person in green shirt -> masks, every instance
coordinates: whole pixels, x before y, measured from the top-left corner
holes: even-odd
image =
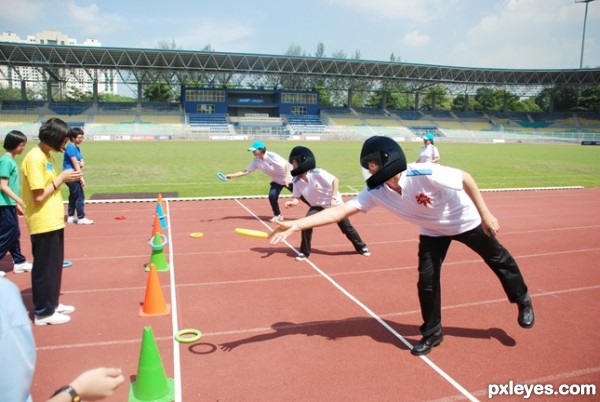
[[[3,259],[6,253],[10,253],[14,263],[13,272],[18,273],[29,272],[32,268],[32,264],[26,261],[26,257],[21,253],[20,246],[20,231],[18,219],[18,215],[24,215],[25,205],[23,201],[19,196],[19,173],[15,157],[24,151],[27,140],[26,135],[19,131],[14,130],[5,135],[3,147],[7,151],[0,158],[0,260]],[[0,276],[5,276],[5,271],[0,271]]]

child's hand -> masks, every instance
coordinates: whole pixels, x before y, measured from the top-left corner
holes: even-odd
[[[487,214],[482,215],[482,226],[485,234],[489,236],[496,236],[500,230],[500,226],[498,221],[491,213],[487,213]]]
[[[277,221],[277,227],[270,233],[269,238],[269,244],[276,244],[281,242],[294,233],[300,230],[298,226],[293,223],[295,221]]]

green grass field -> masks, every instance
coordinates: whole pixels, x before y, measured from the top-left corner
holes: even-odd
[[[244,169],[251,162],[252,154],[246,150],[252,141],[181,141],[149,142],[99,142],[87,141],[81,145],[86,163],[86,199],[95,194],[145,192],[177,192],[179,197],[198,197],[252,195],[265,195],[268,189],[268,177],[258,171],[246,176],[223,183],[216,178],[215,172],[232,173]],[[482,189],[532,187],[569,186],[600,187],[600,146],[512,144],[468,144],[442,143],[437,145],[442,156],[442,164],[463,169],[471,173]],[[274,141],[266,142],[267,148],[287,158],[292,147],[302,144],[312,149],[317,159],[317,164],[340,178],[340,190],[344,193],[359,191],[365,186],[358,161],[362,142],[312,142]],[[416,159],[420,143],[401,144],[410,162]],[[62,153],[56,157],[62,163]],[[63,195],[68,194],[63,186]],[[31,141],[28,148],[34,145]]]

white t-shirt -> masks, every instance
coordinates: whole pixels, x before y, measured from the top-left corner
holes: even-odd
[[[438,158],[440,157],[438,149],[432,144],[428,144],[428,145],[421,147],[419,156],[418,163],[421,163],[432,162],[434,158]]]
[[[399,184],[402,190],[402,194],[392,189],[385,184],[373,189],[366,188],[348,203],[365,213],[377,205],[382,206],[399,216],[419,226],[421,235],[434,236],[450,236],[463,233],[476,227],[482,222],[475,205],[463,189],[462,184],[462,174],[460,170],[439,165],[434,163],[420,164],[409,164],[407,170],[402,173]]]
[[[324,170],[319,168],[315,168],[307,172],[306,181],[298,176],[293,179],[293,192],[292,196],[299,199],[302,195],[306,201],[312,206],[319,206],[325,208],[331,207],[331,205],[333,194],[333,183],[336,177]],[[339,192],[335,195],[338,200],[340,199]]]
[[[289,166],[288,175],[287,174],[288,184],[293,179],[289,172],[292,168],[288,161],[276,153],[270,151],[266,151],[263,159],[255,157],[251,163],[246,169],[247,170],[252,172],[258,169],[270,177],[272,181],[281,185],[285,185],[286,177],[286,165]]]

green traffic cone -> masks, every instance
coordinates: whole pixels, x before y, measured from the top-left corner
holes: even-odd
[[[152,249],[150,260],[146,267],[146,271],[149,271],[150,264],[154,264],[157,271],[161,272],[164,271],[168,271],[170,268],[168,263],[167,263],[163,248],[167,241],[166,236],[157,232],[154,236],[150,241],[150,245]]]
[[[130,387],[129,402],[169,402],[174,401],[174,380],[171,378],[167,378],[153,334],[151,327],[144,327],[138,367],[136,379]]]

